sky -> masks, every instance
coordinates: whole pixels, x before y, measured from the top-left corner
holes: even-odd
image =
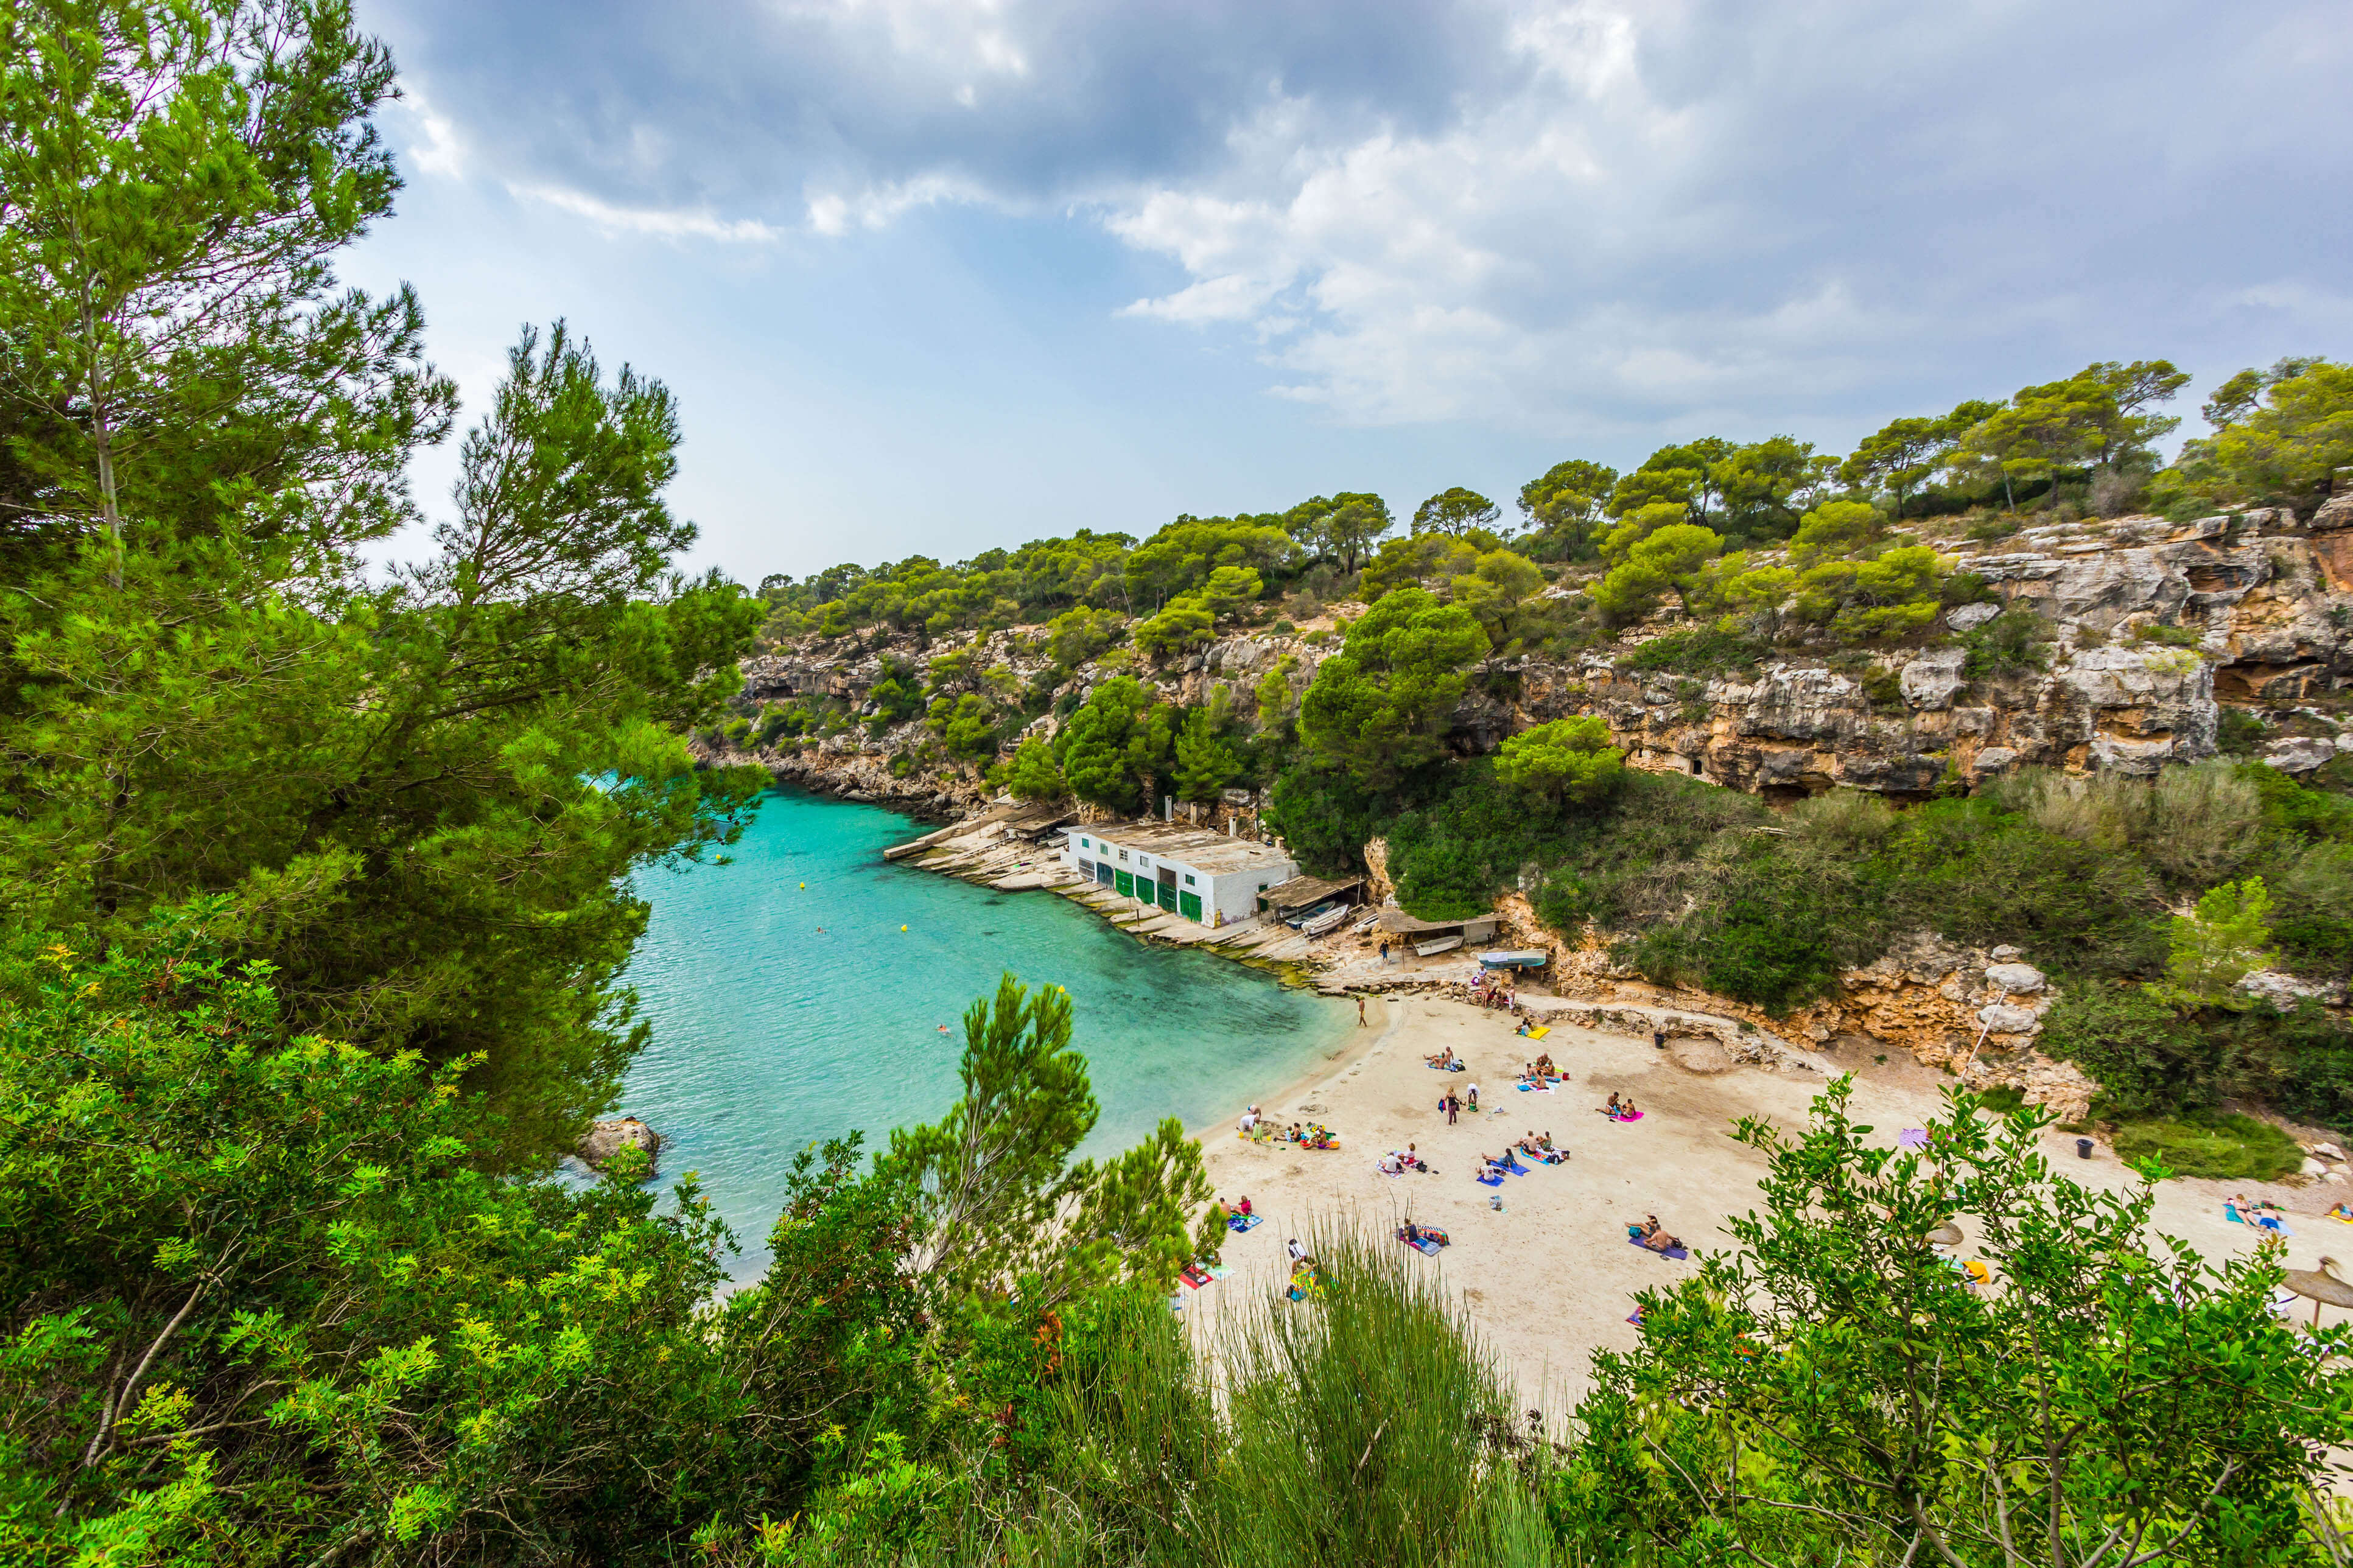
[[[406,182],[396,209],[344,263],[351,282],[420,289],[435,360],[481,408],[521,325],[558,319],[677,393],[686,436],[673,502],[703,530],[693,561],[746,581],[921,553],[949,561],[1085,526],[1145,534],[1176,516],[1275,510],[1318,492],[1377,490],[1402,517],[1427,494],[1465,484],[1509,507],[1521,484],[1570,456],[1630,467],[1667,441],[1792,434],[1840,453],[1885,421],[2063,376],[2095,360],[2168,357],[2192,373],[2184,434],[2216,381],[2289,353],[2353,354],[2353,26],[2340,0],[1875,3],[1158,0],[358,0],[361,23],[393,47],[405,97],[380,116]],[[455,438],[417,469],[427,512],[446,510]]]

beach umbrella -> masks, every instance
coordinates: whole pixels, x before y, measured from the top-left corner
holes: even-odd
[[[1947,1221],[1927,1234],[1926,1239],[1932,1244],[1948,1246],[1959,1246],[1965,1239],[1963,1233],[1957,1225]]]
[[[2315,1301],[2314,1324],[2317,1326],[2321,1304],[2327,1304],[2353,1309],[2353,1286],[2337,1276],[2337,1262],[2333,1258],[2322,1257],[2317,1270],[2286,1270],[2283,1278],[2284,1286],[2295,1294]]]

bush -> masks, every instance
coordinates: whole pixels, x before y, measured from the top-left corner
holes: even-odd
[[[1633,670],[1667,670],[1683,674],[1697,674],[1754,667],[1771,652],[1767,646],[1749,637],[1715,626],[1671,632],[1644,643],[1619,662],[1622,668]]]
[[[2305,1156],[2297,1143],[2279,1127],[2239,1113],[2195,1112],[2179,1118],[2137,1121],[2118,1127],[2113,1142],[2119,1158],[2133,1163],[2158,1159],[2176,1175],[2266,1182],[2298,1170]]]

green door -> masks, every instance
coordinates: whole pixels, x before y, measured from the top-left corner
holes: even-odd
[[[1158,889],[1158,901],[1161,908],[1174,913],[1178,909],[1177,889],[1173,882],[1162,882]]]
[[[1125,870],[1117,870],[1115,874],[1115,890],[1121,897],[1135,897],[1134,881],[1131,873]]]
[[[1203,907],[1199,897],[1192,892],[1179,893],[1178,902],[1180,913],[1187,919],[1198,922],[1202,920]]]

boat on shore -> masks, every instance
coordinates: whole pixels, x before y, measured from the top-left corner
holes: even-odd
[[[1475,956],[1482,966],[1492,969],[1532,969],[1544,967],[1550,960],[1550,955],[1542,950],[1507,950],[1478,952]]]
[[[1463,944],[1464,938],[1458,933],[1414,945],[1414,951],[1419,957],[1430,957],[1459,948]]]
[[[1305,921],[1299,927],[1303,934],[1312,939],[1319,937],[1335,930],[1347,920],[1350,910],[1347,907],[1342,906]]]

